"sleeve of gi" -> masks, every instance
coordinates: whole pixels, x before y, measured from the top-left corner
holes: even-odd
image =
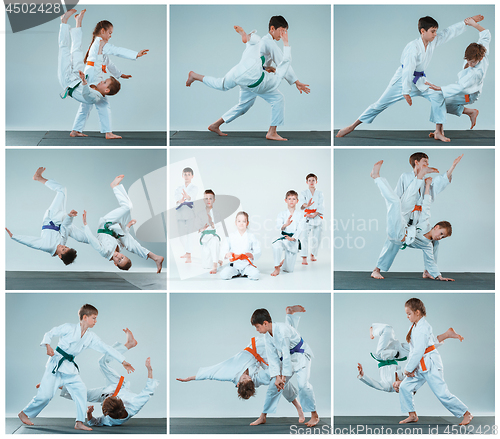
[[[131,400],[127,406],[127,412],[130,417],[135,416],[143,407],[149,400],[154,393],[155,388],[159,385],[158,380],[154,379],[148,379],[145,388],[135,397]]]
[[[447,42],[451,39],[460,35],[466,30],[467,26],[463,20],[443,30],[438,32],[435,39],[436,43],[436,46],[443,44]]]
[[[366,375],[366,372],[363,377],[362,377],[358,375],[358,379],[362,382],[371,387],[377,390],[388,392],[394,392],[392,385],[375,380]]]
[[[425,350],[428,344],[428,332],[426,327],[421,323],[420,327],[417,323],[417,326],[413,328],[411,335],[412,342],[411,343],[411,348],[407,363],[404,369],[408,372],[413,372],[419,365],[421,359],[424,355]]]
[[[63,336],[71,331],[71,325],[66,323],[59,326],[52,328],[51,330],[44,334],[43,338],[39,346],[43,346],[51,343],[51,339],[54,337],[59,337]]]
[[[120,363],[122,363],[125,361],[125,357],[122,354],[112,347],[104,343],[95,333],[91,333],[92,337],[91,342],[89,347],[95,350],[104,354],[108,354],[115,359]]]

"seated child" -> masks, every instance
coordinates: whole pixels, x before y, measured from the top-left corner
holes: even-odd
[[[100,338],[88,329],[95,327],[98,311],[94,306],[87,304],[80,308],[79,313],[80,324],[72,324],[68,323],[53,328],[45,334],[40,345],[46,347],[49,358],[46,364],[45,372],[39,385],[37,394],[30,402],[18,415],[21,421],[27,425],[35,425],[29,419],[37,416],[50,401],[53,397],[58,387],[65,386],[75,403],[77,410],[75,429],[84,430],[93,430],[84,424],[86,411],[87,390],[79,374],[79,368],[74,360],[76,356],[84,350],[90,348],[109,355],[122,364],[129,374],[135,370],[130,363],[126,362],[124,356],[118,351],[102,342]],[[52,337],[59,337],[58,345],[55,351],[50,345]]]
[[[191,239],[190,234],[195,231],[194,225],[195,219],[195,214],[193,208],[198,189],[192,182],[194,173],[192,168],[187,167],[182,170],[182,176],[184,180],[184,184],[178,187],[175,192],[176,208],[177,222],[180,239],[186,253],[180,257],[186,259],[185,263],[191,263]]]
[[[282,236],[272,243],[275,270],[271,274],[271,276],[276,276],[280,274],[281,266],[283,270],[290,273],[294,271],[296,259],[301,246],[300,238],[303,230],[305,221],[302,212],[296,208],[299,199],[296,191],[291,190],[286,193],[285,200],[288,207],[285,211],[280,212],[277,217],[276,227],[280,231]]]
[[[308,188],[300,193],[300,198],[299,202],[301,210],[303,210],[305,219],[304,236],[301,243],[302,247],[301,253],[302,259],[302,265],[308,265],[307,260],[309,249],[309,240],[311,240],[310,255],[311,261],[317,261],[317,253],[321,240],[321,236],[323,221],[324,205],[323,192],[316,189],[317,180],[317,176],[311,173],[306,176],[306,181]]]
[[[213,207],[215,200],[215,193],[209,189],[204,191],[204,202],[206,207],[197,215],[197,227],[200,234],[200,244],[202,247],[202,261],[203,267],[210,270],[210,274],[216,274],[218,262],[221,266],[223,261],[219,260],[220,250],[220,238],[216,231],[215,224],[220,221],[214,213]]]
[[[260,245],[255,236],[247,230],[249,223],[249,218],[246,212],[241,211],[236,216],[236,222],[237,231],[230,234],[228,238],[224,241],[220,255],[224,254],[224,259],[229,259],[229,264],[224,267],[220,273],[221,278],[225,280],[229,280],[237,276],[246,276],[251,280],[258,280],[260,276],[259,271],[252,261],[257,260],[260,256],[261,252]]]

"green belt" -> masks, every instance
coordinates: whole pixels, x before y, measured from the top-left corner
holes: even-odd
[[[376,359],[372,353],[369,354],[373,357],[372,358],[379,362],[378,366],[379,368],[390,365],[395,365],[399,364],[396,362],[400,361],[404,361],[408,358],[406,356],[400,359],[384,360],[378,360],[377,357]]]
[[[100,233],[107,234],[115,238],[115,239],[119,239],[119,238],[124,236],[125,235],[120,235],[113,231],[109,229],[109,225],[113,223],[111,222],[106,222],[103,229],[98,229],[97,233],[99,234]]]
[[[215,230],[213,229],[209,230],[205,230],[201,232],[200,241],[200,245],[202,245],[202,238],[206,235],[212,235],[216,236],[219,240],[220,242],[221,240],[221,239],[219,235],[217,235]]]
[[[282,231],[281,232],[281,233],[283,236],[274,241],[273,242],[272,244],[280,240],[284,240],[287,238],[285,238],[286,236],[291,237],[293,237],[294,234],[293,233],[289,233]],[[298,245],[299,243],[298,250],[301,250],[301,242],[302,241],[298,240]]]
[[[72,96],[72,94],[77,87],[81,84],[81,80],[78,84],[73,87],[69,87],[67,88],[65,93],[63,97],[62,95],[62,99],[64,99],[69,95],[71,98]]]
[[[406,243],[406,241],[400,249],[401,250],[402,250],[406,249],[408,245]],[[416,228],[417,231],[419,231],[422,229],[420,228]],[[406,237],[405,238],[406,240]]]
[[[66,360],[74,364],[78,371],[79,371],[78,365],[74,362],[74,356],[67,353],[59,347],[56,347],[56,352],[60,353],[62,356],[58,363],[54,368],[51,374],[55,374],[58,370],[62,363]]]
[[[263,80],[265,75],[264,71],[261,76],[258,81],[257,81],[251,85],[248,86],[248,88],[254,88],[258,86]],[[265,61],[265,57],[263,56],[260,57],[263,67]]]

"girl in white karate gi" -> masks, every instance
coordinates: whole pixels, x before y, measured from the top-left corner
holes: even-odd
[[[109,71],[114,78],[121,78],[128,79],[133,76],[123,74],[112,62],[108,56],[112,55],[131,60],[135,60],[147,54],[148,50],[135,51],[115,46],[109,43],[113,29],[113,25],[107,20],[98,22],[93,32],[92,42],[84,59],[85,68],[84,72],[87,76],[90,83],[103,79],[103,74]],[[106,139],[118,139],[122,137],[112,133],[111,122],[111,111],[108,99],[105,96],[102,100],[95,104],[99,116],[100,128],[101,133],[105,133]],[[72,131],[70,137],[79,137],[86,136],[82,132],[92,109],[92,105],[81,103],[75,118]],[[106,43],[102,48],[102,55],[98,55],[101,39]],[[100,56],[99,62],[103,68],[99,70],[94,69],[95,64],[98,60]]]
[[[304,213],[305,223],[302,242],[301,243],[302,247],[301,251],[302,261],[302,265],[308,265],[307,258],[310,252],[311,261],[317,261],[317,253],[320,245],[324,211],[324,200],[322,191],[316,190],[317,176],[311,173],[306,176],[306,181],[308,188],[300,193],[299,204]],[[309,240],[311,240],[311,245],[309,248]]]
[[[435,347],[435,341],[431,326],[426,319],[426,310],[422,301],[416,298],[411,298],[405,304],[405,310],[408,318],[412,325],[406,339],[410,346],[410,351],[404,372],[406,378],[400,385],[399,392],[402,411],[410,413],[408,417],[399,423],[417,422],[418,418],[414,406],[414,393],[426,382],[439,400],[455,417],[464,417],[460,425],[468,425],[473,418],[466,405],[450,392],[444,380],[443,367],[440,355]]]
[[[191,263],[192,243],[192,237],[190,236],[195,230],[195,213],[193,207],[197,195],[198,189],[192,182],[194,174],[193,169],[188,167],[183,169],[182,176],[185,182],[182,186],[177,187],[175,192],[176,208],[178,231],[185,253],[181,258],[185,258],[187,263]]]
[[[236,215],[236,222],[237,232],[231,233],[223,243],[220,256],[224,255],[224,259],[229,259],[229,264],[222,268],[220,275],[222,279],[229,280],[236,276],[246,276],[251,280],[258,280],[260,276],[260,272],[254,263],[261,255],[261,250],[260,245],[255,236],[247,230],[249,223],[249,218],[247,213],[242,211]]]

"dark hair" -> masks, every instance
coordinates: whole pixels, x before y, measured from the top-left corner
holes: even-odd
[[[486,53],[486,49],[483,45],[476,43],[472,43],[466,48],[465,52],[464,59],[468,61],[479,61],[484,57]]]
[[[420,312],[422,316],[426,316],[426,311],[425,306],[421,300],[417,298],[410,298],[405,304],[405,306],[414,312],[420,311]],[[406,337],[406,341],[410,344],[411,337],[411,333],[414,326],[414,324],[413,324],[408,333]]]
[[[247,400],[248,399],[253,396],[255,396],[256,391],[254,382],[252,380],[248,380],[250,381],[241,382],[238,387],[237,389],[238,395],[239,398]]]
[[[87,52],[84,58],[84,64],[86,64],[90,49],[95,39],[100,33],[102,29],[107,30],[111,27],[113,27],[112,23],[106,20],[104,20],[97,23],[94,30],[92,35],[93,35],[91,43]]]
[[[118,397],[110,396],[105,399],[102,404],[102,411],[105,416],[108,416],[114,419],[122,419],[128,416],[128,414],[125,408],[123,401]]]
[[[194,177],[194,173],[192,169],[193,168],[187,167],[183,169],[182,173],[191,173]]]
[[[316,175],[311,173],[307,175],[306,178],[306,183],[308,179],[311,178],[315,178],[317,182],[318,179]]]
[[[116,95],[120,90],[121,89],[121,85],[119,81],[115,78],[111,76],[109,79],[111,80],[111,82],[108,87],[109,91],[110,90],[108,94],[106,95],[111,96]]]
[[[415,161],[419,161],[425,158],[428,159],[430,158],[425,153],[421,152],[416,152],[411,155],[409,159],[410,164],[414,169],[415,165]]]
[[[131,268],[132,264],[131,260],[128,258],[127,257],[128,261],[123,267],[119,265],[117,265],[118,268],[122,270],[128,271]]]
[[[289,196],[293,196],[297,197],[298,200],[298,194],[297,192],[293,190],[289,190],[289,192],[288,190],[285,196],[285,198],[288,198]]]
[[[74,249],[70,248],[63,254],[61,254],[61,259],[65,265],[69,265],[70,264],[76,259],[77,255],[77,251]]]
[[[281,27],[287,29],[288,29],[288,24],[286,20],[283,16],[272,16],[269,22],[269,30],[270,30],[272,25],[275,29],[277,29]]]
[[[251,323],[253,326],[257,324],[261,324],[261,325],[266,321],[270,323],[272,323],[272,321],[271,317],[269,313],[266,309],[256,309],[252,315],[251,319]]]
[[[441,228],[446,229],[448,236],[451,236],[452,234],[452,228],[451,224],[447,221],[443,221],[436,223],[434,227],[438,226]]]
[[[98,310],[94,306],[89,304],[85,304],[80,308],[78,313],[80,321],[81,320],[82,320],[84,316],[87,316],[98,315]]]
[[[426,16],[419,19],[418,24],[418,30],[420,34],[421,30],[422,29],[426,30],[427,31],[431,28],[438,28],[438,22],[430,16]]]
[[[204,191],[204,195],[208,194],[212,194],[214,197],[215,200],[215,193],[210,189],[208,189]]]

